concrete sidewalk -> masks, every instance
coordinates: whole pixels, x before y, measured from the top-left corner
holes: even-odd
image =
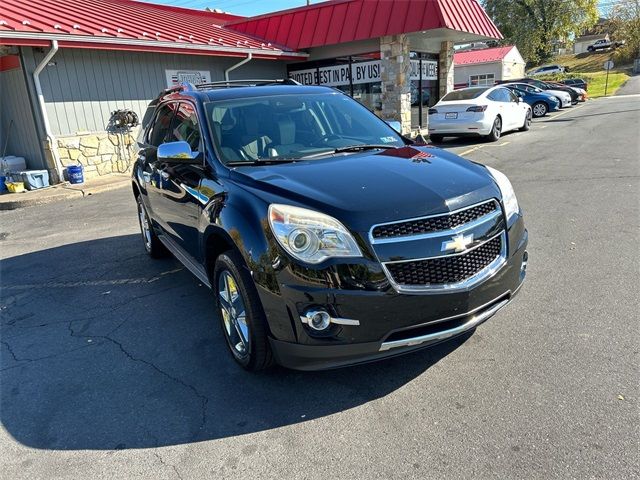
[[[84,197],[98,193],[126,187],[131,185],[131,176],[124,174],[112,174],[89,180],[82,184],[72,185],[67,182],[47,188],[19,193],[5,193],[0,196],[0,210],[11,210],[24,207],[46,204],[67,199]]]

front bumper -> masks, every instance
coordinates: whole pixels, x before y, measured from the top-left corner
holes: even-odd
[[[323,288],[281,283],[280,290],[288,312],[286,321],[295,332],[293,338],[273,335],[270,339],[272,350],[277,362],[285,367],[302,370],[326,369],[367,362],[406,353],[436,344],[472,331],[511,301],[519,290],[526,274],[528,236],[521,219],[510,229],[509,254],[503,266],[489,278],[467,290],[443,293],[416,294],[400,294],[390,287],[377,291],[337,288]],[[326,338],[315,337],[299,319],[299,313],[312,304],[323,306],[338,317],[358,320],[360,325],[340,325]],[[263,298],[271,326],[283,324],[273,319],[279,309],[275,303]]]

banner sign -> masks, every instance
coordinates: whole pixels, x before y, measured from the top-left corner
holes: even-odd
[[[349,64],[343,64],[325,67],[315,68],[293,71],[289,72],[289,77],[305,85],[319,85],[332,87],[349,85],[350,75],[353,74],[353,84],[359,84],[381,82],[381,64],[380,60],[375,60],[366,62],[353,63],[350,73]],[[423,80],[437,80],[437,61],[429,60],[422,60],[422,76]],[[419,80],[419,60],[411,60],[411,80]]]
[[[166,75],[167,85],[169,88],[177,85],[183,82],[188,82],[195,85],[203,83],[207,83],[211,81],[211,76],[210,71],[181,70],[165,70]]]

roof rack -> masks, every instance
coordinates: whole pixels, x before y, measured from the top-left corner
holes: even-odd
[[[284,85],[302,85],[302,84],[290,78],[284,79],[254,79],[232,80],[210,82],[194,85],[191,86],[196,90],[202,90],[216,88],[229,88],[244,87],[261,86]]]

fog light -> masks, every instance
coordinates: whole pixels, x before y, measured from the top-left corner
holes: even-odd
[[[300,316],[300,320],[314,330],[319,331],[325,330],[332,324],[352,326],[359,326],[360,324],[359,320],[352,319],[331,317],[329,313],[321,307],[316,307],[308,310],[302,315]]]
[[[321,310],[311,310],[305,313],[307,323],[312,329],[319,331],[324,330],[330,326],[331,322],[331,317],[328,312]]]
[[[528,253],[529,252],[525,251],[522,258],[521,271],[522,273],[526,272],[528,260]]]

